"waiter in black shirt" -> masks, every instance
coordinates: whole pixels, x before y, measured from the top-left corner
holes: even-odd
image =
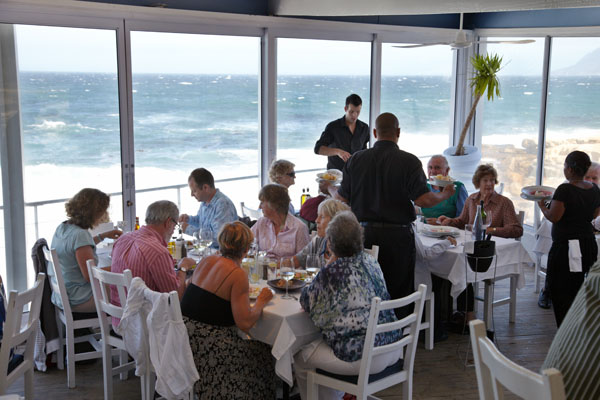
[[[344,109],[345,114],[342,118],[330,122],[315,145],[314,151],[316,154],[328,156],[327,168],[342,170],[346,162],[352,154],[365,148],[370,139],[368,125],[358,119],[362,105],[362,100],[357,94],[352,94],[347,97]]]
[[[392,113],[382,113],[376,120],[376,126],[373,132],[377,141],[371,149],[357,152],[347,162],[343,170],[343,181],[336,197],[349,202],[352,210],[364,228],[365,247],[379,246],[378,260],[383,272],[387,288],[392,299],[401,298],[414,292],[415,241],[411,223],[416,217],[414,207],[411,200],[420,207],[431,207],[454,195],[454,185],[447,185],[443,191],[435,193],[428,190],[422,165],[418,158],[412,154],[399,149],[398,142],[400,131],[398,119]],[[408,314],[409,310],[404,310],[397,316],[402,317]]]

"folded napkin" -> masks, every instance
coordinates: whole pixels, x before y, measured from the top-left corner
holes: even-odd
[[[468,254],[473,254],[474,252],[474,241],[466,241],[464,244],[464,252]]]
[[[582,272],[582,256],[580,248],[579,240],[575,239],[573,240],[569,240],[569,264],[570,272]]]

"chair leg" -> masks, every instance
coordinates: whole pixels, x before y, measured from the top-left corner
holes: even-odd
[[[33,365],[25,372],[24,377],[24,385],[25,399],[28,400],[34,400],[33,381],[34,372],[33,369]]]
[[[535,271],[535,293],[539,293],[540,287],[540,274],[541,256],[539,255],[536,256]]]
[[[67,359],[67,365],[68,387],[72,388],[76,387],[75,372],[75,361],[74,338],[74,333],[73,329],[66,329]]]
[[[429,324],[428,328],[425,331],[425,348],[428,350],[433,350],[434,346],[434,310],[435,306],[434,303],[435,295],[432,291],[425,303],[426,311],[425,309],[426,315],[426,320]]]
[[[310,400],[318,400],[318,386],[319,385],[314,382],[314,374],[312,371],[308,371],[307,376],[307,399]]]
[[[103,368],[104,399],[107,400],[113,400],[113,387],[112,364],[112,356],[111,347],[103,342],[103,350],[102,354]]]
[[[513,323],[515,322],[516,312],[516,291],[517,281],[516,283],[517,278],[516,275],[511,275],[510,278],[510,290],[509,313],[509,322]]]
[[[128,353],[124,350],[120,350],[119,353],[119,364],[122,365],[126,364],[128,361]],[[128,371],[125,371],[120,374],[120,379],[123,380],[127,380],[128,378]]]
[[[403,400],[412,400],[412,373],[407,375],[407,379],[406,381],[402,383],[403,396],[402,397]]]
[[[64,336],[64,327],[61,321],[57,319],[59,346],[57,352],[57,367],[60,371],[64,369],[64,347],[65,343]]]

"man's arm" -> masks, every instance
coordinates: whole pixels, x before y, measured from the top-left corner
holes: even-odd
[[[428,208],[432,207],[436,205],[442,201],[448,199],[454,194],[455,190],[454,185],[447,185],[443,191],[435,193],[429,191],[423,194],[417,198],[414,202],[417,206],[424,208]]]
[[[337,156],[339,157],[345,162],[350,158],[351,154],[341,149],[337,148],[332,148],[327,146],[321,145],[319,148],[318,153],[319,155],[332,156]]]
[[[459,190],[458,191],[456,206],[456,213],[455,217],[457,217],[461,214],[464,207],[464,205],[468,196],[468,193],[464,185],[461,185]]]

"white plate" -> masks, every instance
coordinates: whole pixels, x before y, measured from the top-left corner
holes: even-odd
[[[257,285],[253,285],[251,284],[249,289],[249,298],[255,300],[258,296],[260,293],[262,289],[262,287]]]
[[[421,232],[423,235],[431,237],[439,237],[451,235],[452,236],[460,236],[460,231],[458,228],[449,226],[440,226],[424,224]]]
[[[522,188],[520,197],[524,199],[534,201],[545,200],[549,200],[552,198],[555,188],[547,186],[532,185],[534,186],[527,186]],[[535,195],[531,193],[538,191],[544,191],[551,193],[548,195]]]
[[[317,176],[317,180],[319,179],[323,179],[333,183],[338,183],[342,180],[343,176],[342,172],[336,169],[332,169],[328,170],[324,173],[318,173]],[[328,174],[335,177],[335,179],[325,179],[323,175]]]
[[[434,179],[433,178],[429,180],[429,183],[434,186],[444,187],[449,185],[454,184],[455,181],[453,180],[448,181],[444,180]]]

